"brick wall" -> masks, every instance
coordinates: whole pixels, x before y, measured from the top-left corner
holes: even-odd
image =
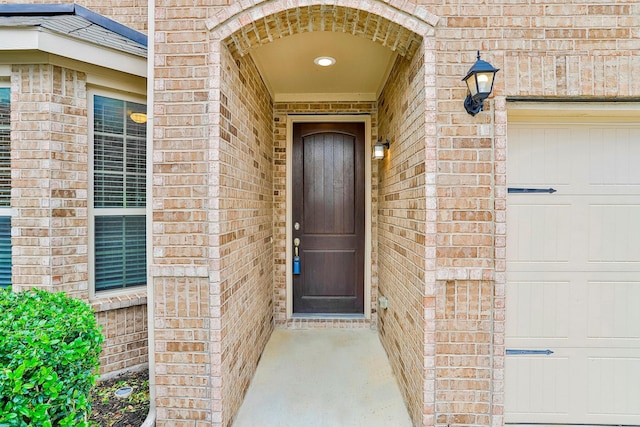
[[[158,426],[173,426],[194,425],[198,422],[211,421],[215,392],[212,377],[219,373],[219,363],[213,366],[210,351],[214,351],[220,336],[211,330],[210,307],[210,288],[206,269],[182,266],[157,266],[153,269],[154,279],[154,325],[155,343],[154,347],[155,371],[156,398]]]
[[[457,17],[447,18],[442,30],[442,41],[450,46],[447,50],[454,51],[463,44],[452,40],[458,36],[473,33],[476,38],[488,38],[480,47],[485,50],[493,65],[502,69],[496,93],[508,96],[584,96],[621,97],[638,95],[640,84],[631,77],[632,70],[640,68],[640,59],[636,54],[639,42],[636,30],[639,7],[637,3],[621,2],[603,2],[596,4],[583,1],[567,1],[557,4],[527,4],[469,5],[465,7],[466,20]]]
[[[235,60],[226,48],[222,48],[221,57],[220,125],[219,152],[219,204],[216,209],[219,232],[212,253],[214,258],[219,258],[219,285],[220,308],[221,352],[222,410],[221,425],[229,425],[243,399],[273,327],[273,139],[271,98],[253,62],[248,58]]]
[[[101,359],[100,374],[107,373],[146,363],[148,353],[146,307],[146,297],[100,298],[89,302],[88,275],[88,123],[86,77],[84,73],[47,64],[13,66],[11,78],[12,174],[12,206],[14,213],[12,220],[12,288],[17,291],[35,287],[54,292],[62,292],[91,303],[105,336]]]
[[[212,283],[219,283],[218,258],[210,257],[210,240],[218,234],[216,228],[210,228],[210,209],[217,202],[216,171],[211,153],[218,148],[209,137],[209,86],[208,77],[212,75],[205,53],[208,49],[206,33],[194,29],[193,21],[207,16],[204,8],[175,9],[156,7],[156,35],[150,42],[156,43],[155,78],[153,181],[153,218],[151,274],[153,278],[153,305],[157,426],[191,426],[219,422],[222,409],[221,394],[221,341],[219,288]],[[183,14],[182,19],[176,19],[176,14]]]
[[[424,83],[425,64],[423,54],[417,54],[412,60],[398,59],[391,73],[391,77],[378,101],[379,127],[378,131],[381,138],[390,140],[390,146],[383,160],[377,162],[379,177],[378,202],[378,268],[379,294],[388,298],[388,308],[379,312],[379,329],[382,342],[386,350],[415,425],[421,424],[424,405],[423,353],[424,349],[425,326],[423,320],[423,301],[425,293],[425,234],[426,216],[424,120],[426,97]]]
[[[436,285],[438,290],[435,325],[436,346],[435,367],[435,399],[436,421],[437,425],[468,426],[486,426],[492,424],[493,354],[493,282],[472,280],[452,280],[443,282],[438,281]]]
[[[55,292],[65,290],[72,296],[88,300],[87,251],[87,136],[86,81],[85,74],[50,65],[13,66],[11,91],[12,161],[12,208],[16,211],[12,219],[13,285],[15,291],[34,287],[45,288]]]
[[[397,23],[401,19],[394,15],[402,9],[435,26],[411,62],[399,61],[377,106],[379,130],[373,132],[392,141],[388,156],[374,171],[374,286],[390,299],[390,308],[379,316],[381,334],[416,425],[502,425],[504,346],[505,221],[506,97],[637,97],[640,92],[640,80],[631,78],[640,68],[639,45],[636,27],[640,6],[628,3],[600,5],[571,0],[560,4],[456,1],[427,0],[390,6],[373,0],[364,6],[354,1],[341,2],[341,7],[361,7]],[[159,112],[164,112],[166,98],[184,101],[201,88],[193,79],[210,77],[199,66],[208,49],[201,46],[203,27],[216,31],[221,24],[227,30],[222,39],[243,28],[252,29],[232,47],[241,53],[276,34],[286,16],[279,0],[258,4],[242,3],[160,8],[158,13],[161,30],[156,36],[159,54],[156,61],[160,78],[156,83]],[[286,323],[285,248],[285,128],[287,112],[336,112],[343,108],[336,104],[320,106],[293,103],[274,106],[273,192],[274,280],[273,305],[275,322]],[[460,80],[474,62],[476,49],[483,50],[483,58],[499,69],[494,98],[486,102],[486,111],[473,118],[461,106],[467,90]],[[324,23],[329,15],[303,2],[289,1],[285,7],[296,8],[308,28]],[[229,245],[229,255],[236,254],[233,243],[236,238],[220,243],[210,264],[213,277],[226,266],[224,244]],[[226,375],[234,371],[230,369],[220,376],[214,371],[212,388],[214,408],[221,408]],[[215,107],[223,99],[214,89],[224,84],[213,75],[211,106]],[[222,353],[212,352],[211,370],[226,366]],[[223,52],[213,45],[212,68],[223,65]],[[226,72],[250,66],[243,60],[238,64],[224,62]],[[406,25],[422,35],[422,22],[407,21]],[[214,329],[211,342],[222,347],[227,345]],[[176,138],[165,128],[158,130],[158,138]],[[212,145],[219,139],[213,123]],[[213,422],[228,422],[228,413]],[[225,316],[212,312],[212,322]],[[240,348],[232,346],[229,355],[236,355]],[[220,194],[209,193],[214,204]],[[233,337],[242,336],[242,329],[236,329]],[[210,300],[219,303],[216,291]],[[216,279],[224,288],[224,276]],[[227,102],[234,97],[226,92]],[[203,364],[193,365],[198,372]]]
[[[243,398],[273,326],[273,249],[273,140],[271,99],[254,65],[245,59],[235,60],[214,36],[209,45],[204,33],[192,33],[190,21],[174,19],[176,11],[169,8],[156,10],[160,19],[156,39],[161,41],[156,59],[156,131],[154,199],[154,266],[151,273],[155,276],[154,307],[158,426],[194,425],[195,421],[215,425],[229,425]],[[210,46],[212,67],[203,54]],[[184,64],[190,65],[190,73],[181,74]],[[205,9],[192,9],[193,18]],[[209,81],[217,83],[208,91]]]
[[[102,332],[105,338],[101,355],[100,374],[114,373],[146,364],[148,360],[148,324],[146,298],[136,304],[116,309],[104,310],[99,310],[96,315],[98,324],[102,325]]]
[[[640,43],[634,29],[639,9],[637,4],[592,4],[581,1],[566,1],[559,4],[514,4],[507,2],[484,4],[469,1],[424,2],[430,11],[441,17],[436,33],[438,94],[437,193],[438,218],[436,302],[437,354],[436,404],[437,422],[452,425],[502,425],[503,407],[505,284],[506,127],[507,123],[505,97],[546,98],[606,99],[639,96],[640,82],[631,78],[633,70],[640,70],[640,58],[636,53]],[[487,111],[475,117],[468,116],[461,106],[466,90],[459,80],[473,63],[476,48],[482,50],[482,57],[501,70],[497,75],[494,98],[485,103]],[[491,396],[481,390],[490,384]]]

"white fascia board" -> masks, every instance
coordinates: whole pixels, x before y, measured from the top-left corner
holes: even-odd
[[[0,29],[0,50],[29,50],[34,49],[38,44],[38,31],[31,27],[27,28],[4,28]]]
[[[6,29],[0,28],[0,50],[36,50],[110,69],[146,78],[147,70],[147,59],[111,49],[43,30],[39,28],[28,27],[30,28],[14,28]]]

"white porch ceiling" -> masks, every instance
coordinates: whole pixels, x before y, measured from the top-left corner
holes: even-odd
[[[342,100],[363,101],[375,101],[386,81],[397,54],[389,48],[365,38],[342,32],[317,31],[300,33],[278,39],[250,50],[250,54],[257,66],[275,102]],[[322,67],[315,64],[314,59],[320,56],[330,56],[336,59],[336,64],[328,67]]]

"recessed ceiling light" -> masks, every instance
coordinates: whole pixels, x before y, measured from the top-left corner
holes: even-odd
[[[327,67],[335,64],[336,62],[335,58],[334,58],[327,56],[321,56],[323,57],[318,57],[314,59],[314,63],[318,65],[323,67]]]

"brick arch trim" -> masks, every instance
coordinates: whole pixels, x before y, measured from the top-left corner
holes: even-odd
[[[414,56],[423,38],[434,34],[439,17],[428,12],[424,6],[406,3],[403,10],[377,0],[371,0],[365,4],[359,1],[348,1],[341,5],[331,4],[306,4],[301,0],[274,0],[238,10],[241,6],[226,9],[224,14],[206,22],[207,29],[226,46],[235,57],[242,57],[253,49],[281,38],[304,32],[325,31],[342,32],[365,38],[380,44],[409,59]]]

